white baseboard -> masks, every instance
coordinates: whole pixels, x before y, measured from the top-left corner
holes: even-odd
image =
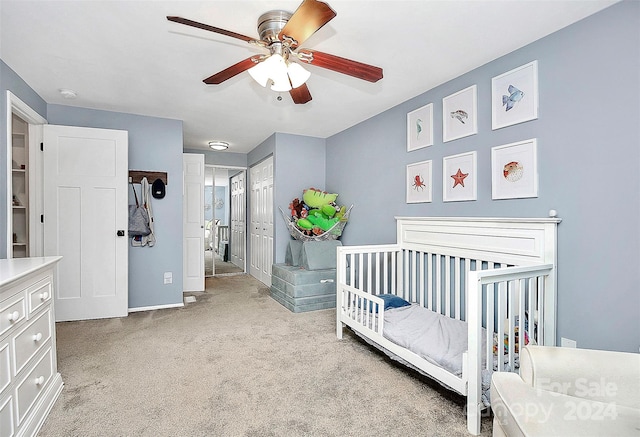
[[[144,307],[128,308],[128,312],[130,313],[144,311],[173,308],[184,307],[184,302],[179,303],[151,306]]]

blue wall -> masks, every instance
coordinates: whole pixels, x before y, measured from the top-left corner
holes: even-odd
[[[296,197],[301,198],[303,190],[310,187],[324,189],[325,183],[325,167],[326,157],[325,140],[312,137],[280,133],[275,133],[248,154],[248,166],[251,167],[272,155],[274,160],[274,263],[284,263],[286,248],[291,238],[278,207],[282,208],[286,214],[289,203]],[[248,183],[248,205],[251,205],[252,192]],[[247,223],[251,224],[251,209],[247,208]],[[247,260],[251,260],[250,245],[248,245]]]
[[[168,181],[165,199],[151,199],[154,216],[154,229],[157,241],[154,247],[129,247],[129,308],[140,308],[176,304],[181,304],[183,299],[182,290],[183,275],[182,252],[182,196],[183,192],[182,159],[177,159],[182,156],[182,121],[167,119],[57,105],[48,105],[47,119],[50,124],[125,130],[129,132],[129,169],[167,172]],[[173,272],[173,284],[163,285],[163,272]],[[129,192],[130,204],[134,203],[133,194]]]
[[[326,165],[327,190],[340,193],[342,202],[356,204],[342,238],[345,245],[395,242],[395,216],[470,216],[545,217],[550,209],[556,209],[562,220],[559,229],[558,336],[576,340],[579,347],[639,352],[640,343],[640,218],[640,81],[640,2],[621,3],[444,84],[328,139]],[[491,200],[490,151],[492,147],[532,138],[538,138],[539,195],[536,199]],[[537,120],[493,131],[491,127],[491,78],[534,60],[538,60],[539,90],[539,116]],[[478,86],[478,134],[446,143],[442,143],[442,98],[474,84]],[[478,178],[478,201],[442,203],[442,158],[446,156],[477,150]],[[434,103],[434,146],[406,152],[406,114],[428,103]],[[405,204],[405,169],[407,164],[433,159],[433,203]]]

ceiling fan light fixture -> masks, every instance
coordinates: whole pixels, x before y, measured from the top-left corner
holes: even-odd
[[[218,150],[219,151],[228,149],[229,145],[229,143],[224,141],[210,141],[208,144],[210,148],[214,150]]]
[[[278,54],[274,54],[268,59],[269,63],[270,72],[269,76],[273,83],[272,84],[271,89],[278,92],[289,92],[292,88],[289,80],[287,64],[283,57]]]
[[[288,74],[291,84],[292,88],[297,88],[305,83],[310,77],[311,73],[302,66],[297,63],[290,62],[288,66]]]
[[[260,62],[256,65],[248,70],[249,73],[254,80],[263,87],[266,87],[267,83],[269,80],[269,67],[265,61]]]

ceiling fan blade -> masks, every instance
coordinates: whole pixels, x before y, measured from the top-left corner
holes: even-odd
[[[312,97],[308,88],[306,84],[302,84],[302,85],[289,91],[290,94],[295,104],[304,104],[312,100]]]
[[[305,41],[309,37],[336,16],[336,12],[331,9],[326,3],[315,0],[304,0],[303,2],[294,13],[280,32],[278,37],[282,42],[285,37],[292,38],[291,48],[297,47]]]
[[[204,83],[212,85],[215,84],[220,84],[225,81],[249,69],[258,64],[253,58],[255,57],[250,57],[235,64],[207,78],[203,80]]]
[[[256,39],[244,35],[198,22],[188,19],[180,17],[174,16],[167,16],[167,20],[171,21],[189,26],[198,28],[216,33],[235,38],[248,42],[254,41]]]
[[[371,82],[376,82],[383,78],[383,70],[379,67],[374,66],[333,55],[308,49],[302,49],[298,51],[299,59],[302,61],[318,67],[329,69],[340,73],[348,75]]]

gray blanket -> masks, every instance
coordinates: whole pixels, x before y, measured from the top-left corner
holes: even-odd
[[[417,305],[385,310],[385,323],[383,335],[391,341],[415,353],[425,359],[447,370],[457,376],[462,376],[462,363],[463,353],[467,351],[468,335],[466,322],[450,318],[439,314]]]

